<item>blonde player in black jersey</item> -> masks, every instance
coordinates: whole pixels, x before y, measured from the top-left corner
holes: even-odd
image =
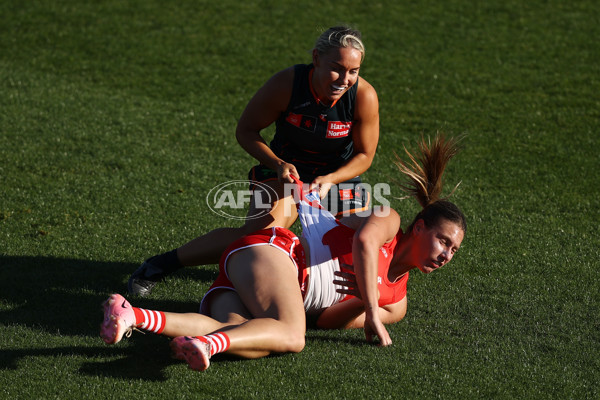
[[[368,193],[360,188],[360,175],[370,167],[376,151],[379,135],[378,97],[374,88],[358,74],[366,51],[359,31],[343,26],[329,28],[318,39],[312,52],[312,63],[308,65],[296,65],[278,72],[261,87],[249,102],[238,123],[236,137],[241,146],[260,163],[249,172],[251,180],[258,181],[272,189],[278,195],[271,197],[269,214],[250,206],[245,224],[238,228],[220,228],[203,235],[172,251],[149,258],[131,276],[128,283],[128,293],[143,296],[148,295],[159,280],[181,267],[217,263],[224,249],[235,240],[257,230],[277,226],[289,228],[298,217],[293,203],[286,194],[284,185],[292,182],[291,174],[317,188],[327,208],[347,212],[368,208]],[[269,146],[261,136],[261,131],[275,122],[277,133]],[[263,192],[255,189],[254,196],[264,196]],[[336,185],[346,183],[347,187],[339,190]]]

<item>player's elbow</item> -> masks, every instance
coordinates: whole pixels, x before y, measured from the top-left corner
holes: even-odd
[[[363,151],[355,154],[355,158],[360,161],[360,167],[361,173],[360,171],[359,175],[367,171],[371,166],[373,162],[375,155],[375,151],[371,152]]]
[[[245,144],[248,138],[247,129],[245,129],[245,127],[238,125],[237,130],[236,128],[235,136],[238,143],[242,146]]]

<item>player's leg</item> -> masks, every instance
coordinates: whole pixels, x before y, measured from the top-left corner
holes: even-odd
[[[145,296],[149,294],[156,283],[172,272],[184,266],[212,264],[218,263],[220,256],[227,247],[236,240],[258,230],[274,226],[290,227],[298,216],[292,196],[287,193],[283,185],[276,180],[264,183],[271,189],[259,189],[255,190],[249,211],[244,225],[237,228],[222,228],[216,229],[191,241],[172,251],[152,257],[144,262],[131,276],[128,283],[128,290],[130,294]],[[265,214],[263,205],[270,206],[270,212]],[[276,196],[268,195],[268,193],[276,193]],[[255,206],[257,203],[260,207]]]
[[[227,267],[229,278],[234,284],[241,300],[253,317],[241,325],[226,327],[219,331],[201,338],[176,338],[172,343],[173,350],[179,357],[183,357],[193,369],[203,370],[207,368],[210,357],[214,352],[214,345],[221,347],[218,352],[224,351],[228,353],[248,358],[262,357],[272,353],[299,352],[304,348],[306,327],[303,304],[295,268],[288,255],[276,248],[269,246],[259,246],[235,252],[230,258]],[[213,307],[219,307],[216,302]]]
[[[288,228],[293,224],[297,217],[297,212],[291,195],[287,193],[283,185],[274,180],[262,184],[272,189],[257,188],[254,192],[244,225],[237,228],[222,228],[214,230],[187,243],[177,249],[177,255],[180,262],[183,266],[191,266],[218,263],[223,251],[234,241],[241,237],[262,229],[277,226]],[[275,197],[271,193],[276,193]],[[269,212],[265,213],[266,208]]]
[[[302,350],[304,346],[306,328],[303,302],[298,281],[298,272],[288,255],[279,249],[271,246],[259,246],[232,254],[228,262],[227,269],[229,277],[235,287],[242,302],[254,318],[229,331],[232,344],[231,352],[243,355],[244,350],[250,350],[280,353],[285,352],[297,352]]]
[[[197,313],[177,313],[146,309],[134,307],[122,296],[118,294],[113,294],[103,303],[104,313],[104,319],[101,325],[100,335],[107,344],[116,344],[125,336],[129,336],[133,329],[174,337],[186,335],[197,336],[205,335],[224,328],[238,325],[247,321],[251,316],[234,291],[218,291],[212,297],[218,300],[219,312],[218,319]]]

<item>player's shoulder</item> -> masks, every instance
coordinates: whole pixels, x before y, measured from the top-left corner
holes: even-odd
[[[294,65],[289,67],[284,69],[277,72],[269,79],[268,83],[272,83],[278,85],[287,85],[292,86],[295,74],[295,69]]]
[[[260,97],[261,98],[278,105],[287,105],[292,92],[294,76],[294,68],[293,66],[277,72],[271,76],[259,91]]]
[[[357,96],[365,98],[371,98],[376,100],[377,98],[377,93],[373,85],[372,85],[365,79],[361,77],[359,80],[357,90]]]
[[[369,82],[362,78],[360,78],[356,95],[356,111],[355,118],[363,120],[374,120],[377,118],[379,107],[379,102],[377,93],[374,87]]]
[[[388,206],[378,205],[365,212],[355,213],[344,217],[340,219],[341,223],[355,230],[359,230],[367,223],[371,222],[380,227],[380,232],[386,236],[386,241],[391,241],[396,235],[400,228],[401,219],[398,213],[392,208]]]

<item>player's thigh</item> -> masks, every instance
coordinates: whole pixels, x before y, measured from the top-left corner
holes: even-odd
[[[245,306],[236,291],[227,289],[217,289],[210,293],[208,298],[210,315],[211,317],[220,322],[238,325],[243,323],[252,318],[250,311]]]
[[[304,308],[298,280],[296,268],[288,255],[279,249],[268,245],[263,245],[241,250],[229,257],[227,264],[227,272],[229,277],[236,289],[240,298],[245,306],[255,318],[271,318],[299,326],[304,327]]]

